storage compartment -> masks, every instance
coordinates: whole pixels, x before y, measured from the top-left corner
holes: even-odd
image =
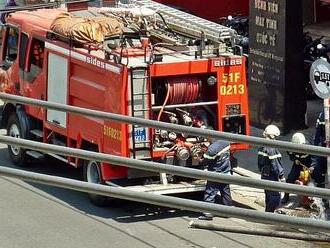
[[[195,74],[193,75],[186,75],[171,77],[163,77],[153,78],[151,83],[152,89],[152,118],[155,120],[192,127],[207,129],[217,129],[218,125],[217,119],[217,108],[218,104],[217,97],[217,82],[215,74]],[[153,133],[153,153],[154,157],[159,157],[164,158],[170,156],[174,156],[173,160],[175,164],[183,166],[198,166],[199,160],[207,149],[208,142],[205,138],[188,135],[184,133],[172,132],[165,130],[156,129]]]

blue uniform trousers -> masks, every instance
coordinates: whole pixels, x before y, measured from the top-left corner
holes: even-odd
[[[265,210],[267,212],[273,212],[277,209],[280,204],[281,198],[280,192],[271,191],[265,190],[265,201],[266,205]]]
[[[327,173],[326,164],[317,164],[314,168],[314,170],[312,174],[312,179],[314,179],[314,181],[317,187],[325,188],[325,177]]]
[[[204,196],[204,201],[212,203],[215,203],[216,197],[218,192],[220,192],[221,196],[222,203],[223,205],[232,206],[232,200],[230,190],[230,188],[228,184],[224,184],[215,182],[207,182],[207,183]]]

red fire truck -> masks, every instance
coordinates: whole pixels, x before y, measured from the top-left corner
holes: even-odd
[[[235,34],[232,30],[222,26],[152,1],[144,0],[109,8],[88,8],[75,4],[68,5],[66,8],[19,11],[9,14],[6,25],[2,31],[1,63],[2,61],[1,86],[3,91],[32,98],[114,113],[190,126],[243,134],[249,134],[248,100],[244,57],[233,54]],[[178,166],[199,167],[199,158],[203,156],[207,146],[207,141],[200,137],[193,137],[182,133],[178,133],[81,116],[49,109],[6,102],[2,113],[2,126],[7,128],[8,135],[53,144],[94,151],[137,159],[169,163]],[[195,190],[197,186],[187,182],[179,187],[179,182],[160,185],[146,185],[146,180],[155,179],[154,174],[125,167],[48,154],[66,162],[74,167],[83,168],[84,179],[89,182],[106,184],[139,185],[134,189],[162,193],[175,193]],[[28,150],[13,146],[8,146],[9,155],[14,163],[25,167],[32,159],[46,156],[36,151]],[[103,203],[103,197],[91,195],[93,203],[99,204]],[[245,144],[232,144],[232,150],[245,149]]]

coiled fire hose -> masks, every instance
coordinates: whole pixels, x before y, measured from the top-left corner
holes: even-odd
[[[161,117],[165,107],[168,104],[175,104],[192,103],[196,101],[198,97],[200,92],[200,88],[199,79],[195,77],[182,77],[178,78],[173,78],[167,79],[166,85],[167,89],[167,91],[165,99],[161,109],[160,110],[157,120],[159,121]]]

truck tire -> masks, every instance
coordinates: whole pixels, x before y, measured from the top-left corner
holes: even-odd
[[[25,124],[19,120],[18,115],[17,117],[16,113],[12,113],[9,118],[8,120],[7,127],[7,135],[13,137],[19,138],[26,139],[26,133],[28,128],[24,126]],[[11,145],[8,145],[8,150],[9,156],[12,161],[15,165],[22,166],[20,167],[28,166],[28,157],[26,153],[26,150],[20,147]]]
[[[84,181],[91,183],[102,184],[101,173],[100,163],[96,161],[90,160],[92,161],[88,161],[84,160],[83,163],[83,175]],[[108,197],[100,195],[88,193],[88,196],[90,200],[94,205],[102,207],[106,206],[108,202]]]

